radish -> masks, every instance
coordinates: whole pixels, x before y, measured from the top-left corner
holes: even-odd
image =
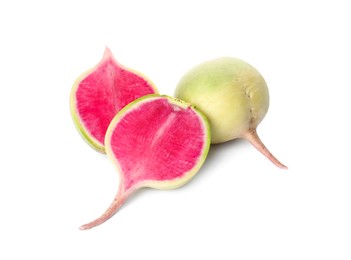
[[[210,131],[208,121],[204,115],[190,104],[170,97],[155,94],[142,97],[129,104],[118,113],[109,125],[105,138],[106,153],[116,168],[120,175],[119,189],[116,196],[110,206],[102,216],[91,222],[80,227],[83,231],[101,224],[113,216],[124,203],[127,198],[137,190],[144,187],[149,187],[159,189],[173,189],[181,186],[188,182],[198,171],[204,162],[210,148]]]
[[[179,98],[194,105],[202,111],[208,118],[211,128],[211,143],[221,143],[238,138],[245,138],[263,154],[277,166],[283,169],[288,168],[272,155],[260,139],[256,131],[257,127],[266,115],[269,105],[269,95],[268,88],[264,79],[260,73],[252,66],[246,62],[236,58],[228,57],[217,58],[198,65],[193,68],[182,77],[176,88],[175,97]]]
[[[124,107],[131,102],[138,98],[149,94],[158,93],[158,90],[152,82],[140,73],[119,64],[113,56],[110,49],[106,48],[105,52],[100,62],[94,67],[90,69],[77,78],[72,88],[70,98],[70,105],[72,117],[78,131],[91,147],[102,153],[105,153],[104,140],[107,129],[114,116]]]

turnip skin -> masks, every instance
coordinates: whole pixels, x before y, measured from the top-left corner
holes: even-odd
[[[211,138],[213,144],[226,142],[238,138],[244,138],[248,140],[261,152],[276,165],[281,168],[286,169],[288,168],[278,161],[268,150],[257,135],[256,129],[267,113],[269,106],[269,93],[267,85],[263,77],[253,66],[242,60],[230,57],[223,57],[208,61],[198,65],[191,69],[182,77],[177,86],[175,92],[175,97],[181,99],[194,105],[204,113],[208,117],[211,128]]]

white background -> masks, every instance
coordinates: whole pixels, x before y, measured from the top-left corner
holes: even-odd
[[[351,11],[347,1],[221,1],[132,1],[15,1],[2,0],[0,4],[0,132],[1,136],[0,179],[0,259],[204,259],[351,259],[351,180],[350,151]],[[118,174],[105,156],[94,151],[81,139],[72,122],[69,107],[69,94],[74,80],[83,72],[98,63],[106,46],[110,47],[118,62],[144,73],[155,83],[162,94],[172,95],[178,80],[189,68],[203,61],[221,56],[234,56],[248,61],[262,73],[269,85],[271,101],[267,116],[258,128],[261,138],[275,155],[289,167],[288,171],[279,170],[244,140],[239,140],[212,147],[205,165],[190,183],[176,190],[168,191],[145,189],[134,195],[116,215],[103,225],[88,231],[77,230],[79,226],[97,217],[107,208],[117,191]]]

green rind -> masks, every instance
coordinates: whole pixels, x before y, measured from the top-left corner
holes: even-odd
[[[86,77],[95,69],[99,66],[100,62],[99,64],[92,68],[88,70],[79,76],[74,83],[70,94],[70,110],[73,121],[78,131],[83,139],[94,149],[99,152],[104,153],[105,153],[105,147],[97,140],[87,132],[82,121],[81,121],[76,108],[76,93],[80,82]]]
[[[166,98],[172,103],[174,103],[183,107],[191,107],[200,117],[205,127],[205,133],[207,137],[204,141],[205,141],[204,146],[201,157],[199,159],[195,167],[189,171],[184,173],[183,177],[170,181],[147,181],[140,183],[132,188],[132,190],[122,192],[126,192],[129,194],[136,189],[144,187],[148,187],[158,189],[174,189],[179,187],[185,184],[192,179],[202,166],[206,158],[210,148],[211,136],[210,125],[205,115],[199,110],[190,104],[186,102],[179,99],[173,98],[169,96],[156,94],[150,94],[137,99],[130,103],[121,110],[114,118],[111,122],[106,133],[105,138],[105,147],[106,153],[108,157],[112,162],[120,176],[120,188],[122,188],[123,177],[121,173],[122,172],[119,164],[117,160],[114,156],[112,150],[110,141],[112,133],[118,122],[131,107],[137,108],[137,104],[142,104],[146,100],[156,98]]]
[[[158,90],[153,82],[141,72],[135,70],[122,65],[117,62],[109,48],[106,47],[103,57],[100,62],[80,75],[75,81],[72,87],[70,95],[70,110],[72,118],[77,130],[80,134],[83,139],[95,150],[102,153],[106,153],[104,145],[93,137],[93,136],[89,134],[80,118],[76,109],[76,93],[79,85],[81,81],[85,78],[92,72],[99,67],[100,64],[108,57],[112,57],[116,63],[122,68],[136,74],[146,80],[152,88],[156,95],[158,92]]]
[[[267,85],[263,77],[258,70],[248,63],[242,60],[231,57],[222,57],[198,64],[185,73],[178,83],[174,92],[174,96],[192,104],[198,107],[207,117],[211,125],[212,135],[211,139],[213,143],[220,143],[242,137],[248,128],[256,128],[266,115],[269,105],[269,93]]]

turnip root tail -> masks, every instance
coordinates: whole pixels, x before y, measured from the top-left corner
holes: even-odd
[[[278,167],[282,169],[288,169],[288,167],[281,163],[277,158],[273,156],[260,139],[257,133],[256,129],[249,129],[244,135],[243,137],[249,141],[252,145],[266,157],[274,164]]]
[[[103,223],[113,216],[119,209],[124,203],[127,197],[124,193],[118,192],[116,196],[113,201],[109,207],[105,212],[105,213],[98,218],[91,222],[81,226],[79,229],[81,230],[85,230],[90,229]]]

